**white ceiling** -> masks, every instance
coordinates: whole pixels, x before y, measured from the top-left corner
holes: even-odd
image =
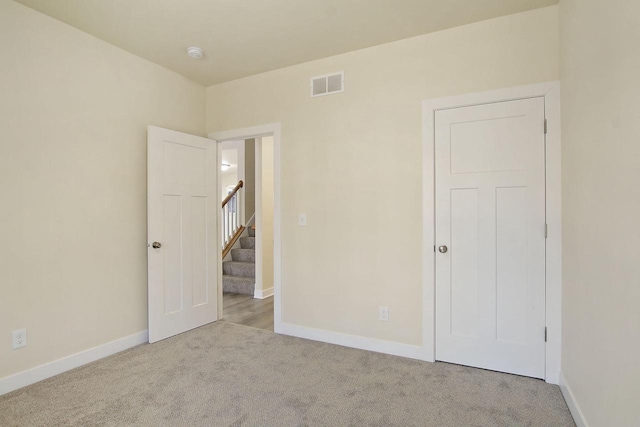
[[[196,0],[15,0],[135,54],[175,71],[204,85],[210,85],[296,64],[456,26],[555,4],[557,0]],[[205,50],[205,59],[196,62],[185,55],[188,46],[199,46]]]

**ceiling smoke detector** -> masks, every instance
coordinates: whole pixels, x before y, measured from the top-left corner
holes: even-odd
[[[187,54],[190,58],[197,59],[202,59],[204,55],[204,53],[202,49],[198,47],[191,47],[187,48]]]

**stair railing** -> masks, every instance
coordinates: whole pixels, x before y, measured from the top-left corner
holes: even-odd
[[[222,258],[226,256],[242,233],[245,227],[241,223],[241,217],[240,190],[243,188],[244,184],[241,179],[234,188],[226,197],[222,203],[222,227],[223,231],[222,246]]]

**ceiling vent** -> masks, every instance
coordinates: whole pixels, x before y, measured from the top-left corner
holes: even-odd
[[[327,75],[315,77],[311,79],[311,97],[315,97],[344,92],[344,72],[340,72]]]

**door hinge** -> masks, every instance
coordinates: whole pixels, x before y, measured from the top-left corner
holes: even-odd
[[[548,238],[548,226],[549,225],[545,224],[544,231],[544,235],[545,239]]]
[[[547,119],[544,119],[544,134],[546,135],[548,130],[547,121]]]
[[[544,341],[547,342],[547,327],[545,327],[544,334]]]

